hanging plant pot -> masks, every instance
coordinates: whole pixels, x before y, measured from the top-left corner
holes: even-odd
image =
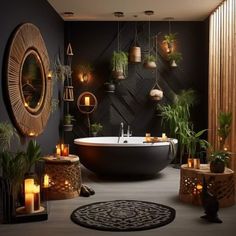
[[[73,125],[72,124],[68,125],[64,124],[64,131],[72,131],[73,129]]]
[[[152,89],[149,94],[149,95],[151,99],[151,100],[156,101],[160,101],[163,97],[163,91],[158,89]]]
[[[178,67],[178,66],[175,60],[174,59],[171,63],[171,67]]]
[[[155,62],[153,61],[146,61],[145,63],[144,61],[143,67],[147,69],[155,69],[157,66]]]
[[[121,80],[125,79],[124,72],[121,70],[114,70],[116,71],[112,71],[112,74],[113,78],[118,79],[116,80]]]
[[[105,91],[110,93],[114,93],[115,89],[115,84],[111,82],[107,82],[103,84],[105,85]]]
[[[129,61],[132,63],[140,63],[141,61],[141,47],[135,46],[134,46],[130,48],[129,57]]]

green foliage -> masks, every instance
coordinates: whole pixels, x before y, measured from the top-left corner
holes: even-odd
[[[66,78],[70,78],[72,73],[71,68],[69,65],[63,65],[60,60],[59,57],[57,57],[55,63],[54,61],[53,77],[54,77],[58,80],[59,80],[63,83]]]
[[[144,60],[144,62],[156,62],[156,57],[154,55],[150,54],[151,55],[147,54],[149,55],[145,55]]]
[[[112,66],[112,71],[123,71],[124,75],[127,71],[128,67],[128,54],[126,52],[120,51],[118,52],[114,51],[112,57],[112,62],[111,60]]]
[[[169,44],[172,43],[176,40],[176,37],[177,33],[170,33],[166,35],[164,35],[164,41],[162,42],[167,43]]]
[[[188,90],[182,90],[179,95],[176,95],[173,103],[171,104],[158,104],[157,109],[161,112],[162,122],[162,126],[165,128],[169,127],[168,128],[170,133],[168,136],[179,139],[178,140],[178,144],[180,151],[180,157],[182,158],[186,145],[186,137],[190,134],[190,130],[192,130],[192,124],[190,121],[190,110],[196,102],[196,95],[194,91],[195,90],[190,89]]]
[[[215,151],[210,155],[209,160],[209,161],[213,162],[211,161],[216,162],[222,162],[226,165],[228,162],[230,158],[230,154],[228,152],[224,151],[217,151],[219,150]]]
[[[174,62],[179,63],[183,58],[181,53],[179,52],[172,52],[167,55],[168,60],[172,62],[172,61],[176,61]]]
[[[4,151],[10,147],[12,137],[15,136],[18,138],[18,136],[17,132],[13,126],[10,123],[6,122],[0,122],[0,151]]]
[[[230,112],[220,112],[218,118],[219,125],[218,134],[220,137],[221,148],[223,148],[226,139],[231,131],[232,115],[232,113]]]
[[[25,154],[26,170],[28,172],[30,172],[32,167],[35,163],[41,159],[41,149],[39,144],[34,140],[30,140],[30,143],[29,141],[28,146]]]
[[[100,124],[102,123],[93,123],[91,126],[91,131],[92,133],[96,133],[100,132],[103,128],[104,127]]]
[[[66,114],[64,117],[64,123],[65,125],[69,125],[73,123],[71,122],[75,120],[74,118],[75,117],[70,114]]]

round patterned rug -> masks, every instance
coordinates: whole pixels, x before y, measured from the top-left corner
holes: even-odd
[[[145,230],[154,228],[162,226],[167,224],[173,221],[175,217],[175,211],[173,208],[163,205],[151,202],[140,201],[132,200],[114,200],[116,201],[97,202],[87,205],[82,206],[78,208],[72,212],[71,217],[72,221],[82,226],[86,227],[100,230],[113,231],[130,231]]]

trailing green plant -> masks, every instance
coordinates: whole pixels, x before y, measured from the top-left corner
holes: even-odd
[[[91,126],[91,131],[92,133],[96,133],[100,132],[103,128],[104,127],[100,124],[102,123],[93,123]]]
[[[190,109],[193,107],[197,100],[195,91],[191,89],[188,90],[183,90],[179,93],[181,94],[176,95],[172,104],[159,104],[158,103],[157,108],[161,113],[161,118],[162,116],[161,124],[163,128],[168,130],[169,134],[168,136],[179,139],[178,140],[178,144],[180,152],[180,161],[182,164],[182,159],[184,152],[186,144],[186,138],[188,135],[189,130],[191,130],[192,124],[190,120]]]
[[[58,80],[60,80],[63,84],[65,80],[65,79],[70,78],[72,73],[71,67],[68,65],[63,65],[60,60],[58,55],[54,63],[53,76],[54,77]]]
[[[6,122],[0,122],[0,151],[4,151],[10,147],[12,137],[14,136],[18,138],[18,136],[17,132],[13,126],[10,123]]]
[[[230,112],[220,112],[218,116],[219,127],[218,130],[218,134],[220,138],[220,149],[223,149],[226,140],[231,131],[232,115],[232,113]]]
[[[155,56],[151,54],[147,54],[146,56],[145,54],[144,61],[145,62],[156,62],[156,57]]]
[[[128,54],[126,52],[120,51],[118,52],[114,51],[112,57],[112,62],[111,60],[112,66],[112,71],[121,71],[126,75],[128,68]]]
[[[182,54],[183,53],[177,52],[172,52],[167,55],[168,60],[172,62],[175,61],[177,64],[183,59]]]
[[[166,35],[164,35],[164,39],[163,42],[169,44],[174,43],[172,42],[176,41],[176,37],[177,33],[170,33]]]

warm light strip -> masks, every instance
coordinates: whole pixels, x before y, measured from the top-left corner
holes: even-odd
[[[210,17],[209,48],[209,89],[208,112],[208,126],[209,130],[208,134],[208,138],[215,148],[219,148],[219,138],[217,134],[218,124],[218,116],[220,111],[226,112],[231,111],[233,115],[232,126],[230,135],[228,141],[229,148],[231,152],[236,153],[236,22],[236,0],[226,0],[220,5]],[[232,158],[232,168],[236,171],[236,162],[235,158]]]

